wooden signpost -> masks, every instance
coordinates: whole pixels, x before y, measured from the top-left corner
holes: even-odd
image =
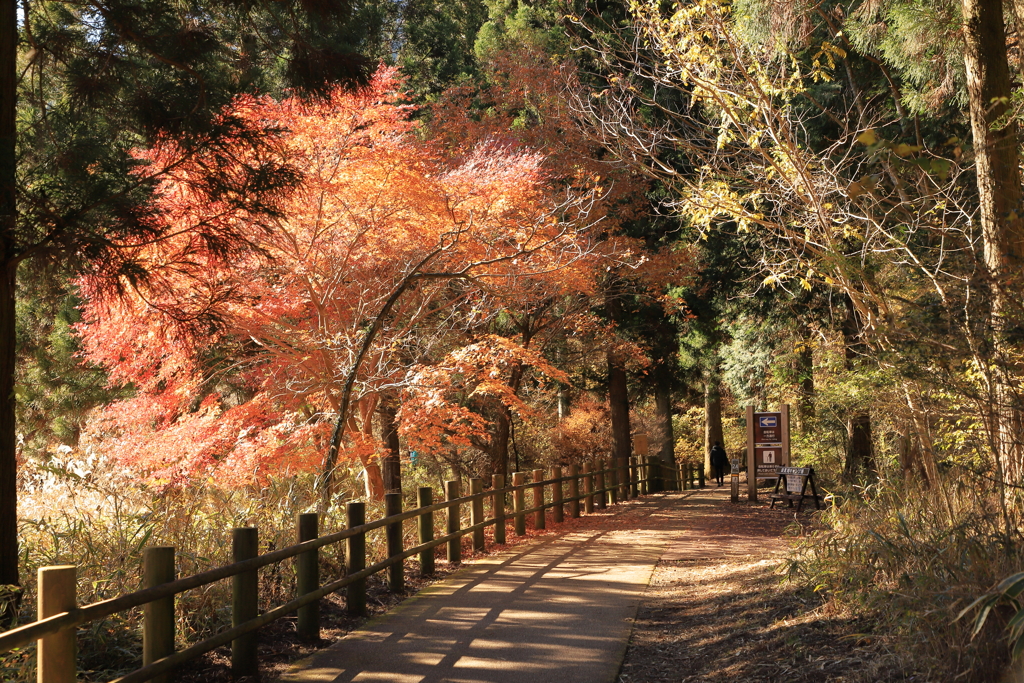
[[[789,405],[781,405],[777,412],[755,412],[753,406],[747,406],[746,411],[747,433],[747,475],[748,501],[757,501],[757,479],[778,479],[780,468],[788,466],[790,459]]]
[[[780,467],[778,472],[779,476],[776,482],[775,490],[770,497],[772,501],[771,508],[773,508],[775,503],[780,500],[786,500],[791,508],[794,501],[798,501],[797,512],[801,511],[805,500],[809,498],[813,499],[816,509],[820,509],[821,496],[816,491],[813,468]],[[812,493],[806,493],[809,485]],[[785,482],[782,492],[779,487]]]

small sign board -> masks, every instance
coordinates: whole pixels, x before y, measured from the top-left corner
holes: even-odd
[[[809,498],[814,501],[816,509],[820,509],[820,502],[822,498],[816,491],[813,468],[801,468],[784,466],[778,469],[779,478],[776,482],[775,490],[770,497],[772,501],[770,508],[774,508],[775,503],[781,500],[786,500],[791,508],[794,501],[798,501],[797,512],[801,511],[805,500]],[[785,482],[784,490],[780,491],[780,485]],[[811,489],[808,494],[808,485]]]
[[[760,478],[769,478],[777,476],[780,467],[783,463],[781,444],[777,446],[766,447],[760,446],[755,447],[755,456],[756,476]]]
[[[647,433],[638,433],[633,436],[633,450],[636,455],[645,456],[649,454],[649,443]]]
[[[756,413],[754,427],[754,441],[758,444],[781,444],[783,440],[782,433],[782,412],[775,412],[773,413]]]
[[[812,468],[783,467],[778,471],[785,479],[785,488],[787,493],[794,493],[798,494],[802,492],[806,483],[806,479],[810,474]]]

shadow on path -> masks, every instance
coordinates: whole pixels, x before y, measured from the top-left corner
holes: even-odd
[[[689,494],[657,495],[624,505],[617,514],[599,517],[563,534],[544,538],[524,548],[485,558],[424,591],[335,644],[300,663],[280,680],[287,683],[388,681],[398,683],[499,683],[507,681],[531,681],[535,683],[613,682],[620,667],[640,599],[664,550],[685,543],[683,515],[695,502]]]

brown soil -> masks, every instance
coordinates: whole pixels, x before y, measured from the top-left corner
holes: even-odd
[[[692,534],[671,548],[657,568],[642,602],[618,683],[812,682],[860,682],[919,680],[900,671],[897,657],[885,651],[883,639],[871,635],[869,625],[843,615],[829,614],[814,593],[783,582],[780,570],[786,541],[814,526],[813,508],[798,515],[790,508],[770,510],[767,502],[731,504],[724,489],[691,493]]]

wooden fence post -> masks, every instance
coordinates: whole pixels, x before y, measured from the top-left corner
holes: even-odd
[[[675,476],[675,472],[672,463],[667,463],[658,459],[662,463],[663,481],[663,491],[674,491],[680,488],[679,483]]]
[[[456,504],[451,506],[446,509],[447,516],[446,521],[447,534],[452,534],[458,532],[461,528],[461,505]],[[461,562],[461,535],[447,542],[447,562],[457,564]],[[451,501],[459,498],[459,482],[455,480],[445,481],[446,501]]]
[[[315,549],[296,556],[297,595],[300,597],[315,591],[319,588],[319,551]],[[320,609],[319,600],[300,608],[297,613],[296,629],[299,636],[304,639],[316,641],[320,639]],[[316,539],[318,535],[318,513],[304,513],[298,515],[298,539],[299,543]]]
[[[258,617],[258,573],[256,569],[232,576],[232,627],[236,626]],[[232,641],[232,673],[235,680],[244,676],[258,677],[257,632],[253,631],[238,637]],[[255,527],[233,528],[232,542],[233,562],[238,562],[256,557],[258,553],[258,531]]]
[[[690,479],[689,476],[689,472],[690,464],[685,462],[682,466],[682,490],[685,491],[690,489],[689,483]]]
[[[698,463],[698,488],[705,488],[706,485],[704,465],[703,463]]]
[[[570,512],[571,518],[580,518],[580,506],[579,467],[575,464],[571,464],[569,470],[569,475],[571,478],[569,482]]]
[[[403,551],[403,523],[399,521],[386,525],[386,536],[387,550],[389,558],[397,558]],[[388,567],[387,578],[389,591],[397,593],[404,591],[404,561],[400,560]],[[399,492],[385,493],[385,516],[390,517],[402,514],[402,494]]]
[[[421,545],[431,542],[434,537],[432,511],[421,514],[417,519],[418,523],[418,540]],[[421,574],[427,576],[434,574],[434,547],[420,552],[419,557]],[[433,504],[432,487],[418,487],[417,502],[419,508],[429,507]]]
[[[606,509],[607,503],[607,493],[604,491],[605,487],[605,464],[603,459],[598,459],[596,462],[596,501],[598,509]]]
[[[630,499],[630,489],[629,458],[628,456],[619,458],[617,475],[619,486],[619,501],[624,502]]]
[[[74,683],[76,679],[76,628],[69,628],[37,640],[37,683]],[[37,618],[39,620],[76,608],[76,587],[77,571],[74,565],[39,567],[37,574],[38,585]]]
[[[636,499],[639,495],[639,484],[638,480],[639,458],[635,456],[629,459],[630,491],[631,498]]]
[[[484,521],[484,501],[482,497],[474,499],[471,503],[470,514],[470,525],[474,526]],[[482,527],[473,531],[473,548],[474,552],[484,552],[485,548],[485,531]],[[483,483],[482,478],[476,477],[470,479],[470,495],[482,494],[483,490]]]
[[[492,476],[492,488],[493,492],[492,501],[492,516],[495,521],[494,530],[494,543],[502,545],[506,544],[505,510],[504,475],[496,474]]]
[[[564,519],[563,496],[563,487],[561,481],[555,481],[552,485],[552,502],[554,503],[553,512],[553,521],[557,524],[563,523]],[[561,467],[553,467],[551,471],[552,473],[552,479],[557,480],[562,478],[562,471]]]
[[[513,496],[514,530],[517,536],[524,536],[526,532],[525,529],[525,514],[523,511],[525,508],[525,492],[524,488],[525,482],[525,473],[521,472],[514,472],[512,481],[514,489]]]
[[[350,575],[366,569],[366,540],[365,531],[352,536],[346,539],[345,559],[346,563],[346,574]],[[346,608],[348,613],[357,616],[364,616],[366,612],[366,582],[364,578],[348,585],[346,593]],[[346,507],[348,529],[354,528],[365,524],[365,502],[349,502]]]
[[[532,471],[534,484],[533,489],[533,508],[541,508],[534,513],[535,529],[542,530],[546,528],[546,512],[543,508],[544,502],[544,470],[536,469]]]
[[[174,597],[170,596],[143,605],[143,665],[145,666],[174,653],[175,645],[175,628]],[[145,548],[143,559],[143,589],[175,581],[175,547],[165,546]],[[156,683],[168,683],[171,678],[169,674],[163,674],[150,680]]]
[[[618,488],[619,490],[618,479],[618,465],[617,458],[613,457],[609,459],[607,467],[607,474],[606,479],[608,490],[607,494],[610,505],[617,505],[619,501]]]
[[[645,496],[650,493],[649,480],[649,468],[647,464],[647,456],[638,456],[638,465],[640,476],[639,488],[641,496]]]
[[[592,466],[590,462],[586,462],[583,466],[583,480],[585,496],[584,499],[584,510],[587,515],[592,514],[594,509],[594,478],[591,472]]]

